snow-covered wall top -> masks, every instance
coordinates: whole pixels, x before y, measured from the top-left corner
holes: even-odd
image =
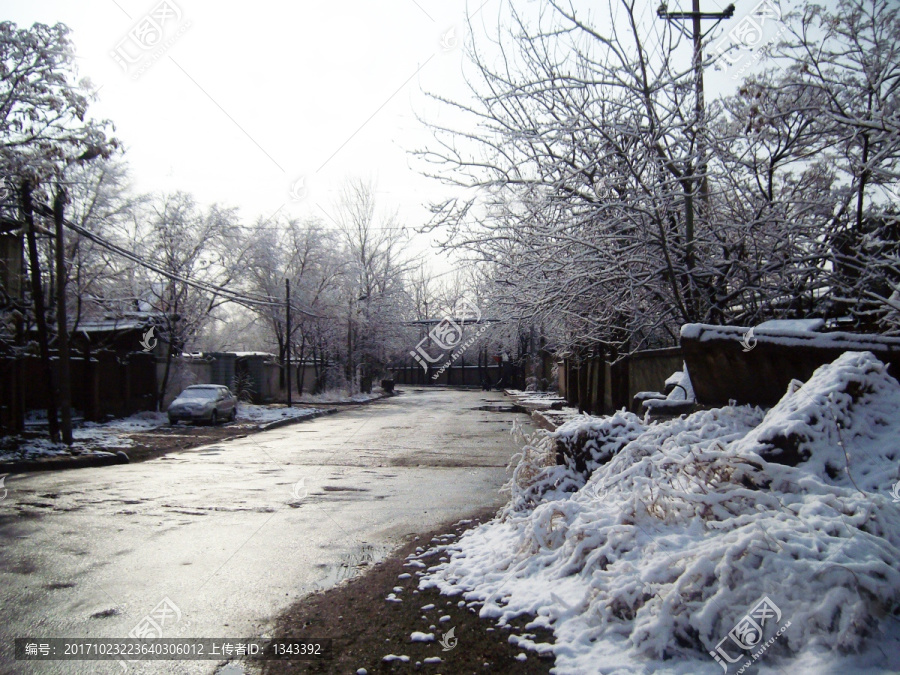
[[[841,332],[821,333],[780,328],[750,328],[696,324],[686,324],[681,329],[681,345],[698,403],[705,405],[727,405],[730,400],[767,407],[775,405],[792,380],[806,381],[817,368],[832,361],[844,352],[871,352],[890,365],[890,374],[900,374],[900,338]]]
[[[769,329],[816,332],[823,328],[826,320],[819,318],[813,319],[786,319],[768,320],[758,325],[757,328],[762,329]]]
[[[900,349],[900,338],[896,338],[843,332],[818,333],[807,330],[795,330],[784,328],[765,328],[761,326],[753,328],[752,338],[759,342],[789,346],[799,346],[858,351],[892,351]],[[752,328],[732,326],[719,326],[695,323],[683,325],[681,329],[681,340],[695,340],[701,342],[717,340],[733,340],[739,343]]]

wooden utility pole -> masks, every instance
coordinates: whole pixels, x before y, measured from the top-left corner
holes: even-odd
[[[669,12],[665,3],[661,4],[657,11],[658,16],[667,21],[682,21],[691,20],[692,27],[691,31],[693,44],[693,66],[695,81],[695,113],[697,128],[694,133],[701,135],[699,127],[704,123],[703,117],[705,108],[703,70],[702,40],[705,36],[701,27],[701,20],[713,18],[716,22],[733,17],[735,7],[732,3],[721,12],[700,12],[700,0],[692,0],[692,10],[688,12]],[[698,141],[698,172],[700,176],[700,193],[704,202],[708,203],[708,184],[705,167],[705,149]]]
[[[47,411],[49,434],[52,442],[59,442],[59,422],[57,416],[57,395],[55,383],[56,379],[53,369],[49,349],[49,342],[38,251],[36,240],[36,225],[34,217],[33,196],[33,185],[27,178],[21,185],[21,195],[23,216],[26,224],[26,233],[30,270],[32,299],[41,357],[48,394],[47,403]]]
[[[696,171],[685,171],[687,178],[683,181],[685,190],[685,263],[690,271],[693,267],[693,248],[695,225],[695,213],[700,210],[694,208],[694,192],[698,191],[705,215],[709,213],[709,197],[705,143],[703,139],[705,122],[704,116],[705,110],[703,72],[702,40],[705,36],[701,27],[701,21],[707,19],[718,21],[731,18],[736,10],[732,3],[721,12],[701,12],[700,7],[700,0],[692,0],[692,10],[688,12],[669,12],[665,3],[661,4],[657,11],[658,17],[667,21],[691,21],[691,33],[693,45],[693,66],[695,82],[695,102],[694,106],[695,118],[694,138],[697,145]]]
[[[292,408],[291,387],[291,372],[290,368],[291,362],[291,319],[290,296],[290,283],[289,279],[285,279],[286,297],[286,304],[285,308],[286,314],[286,329],[285,350],[286,356],[285,360],[286,368],[286,373],[285,378],[287,390],[287,406]]]
[[[67,200],[65,189],[58,185],[55,192],[53,203],[53,212],[56,240],[55,259],[57,282],[57,339],[59,356],[58,367],[59,404],[62,440],[66,445],[71,446],[73,441],[71,407],[71,384],[69,343],[68,338],[66,293],[67,281],[67,274],[65,262],[64,225],[64,210]]]

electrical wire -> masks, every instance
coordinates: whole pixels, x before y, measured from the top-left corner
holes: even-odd
[[[187,278],[163,269],[151,262],[145,260],[137,254],[109,241],[70,221],[64,221],[65,226],[85,238],[108,250],[160,275],[214,295],[222,296],[227,300],[251,309],[255,306],[285,307],[284,302],[270,296],[253,296],[240,294],[222,287]],[[326,318],[305,309],[291,305],[291,309],[313,318]]]

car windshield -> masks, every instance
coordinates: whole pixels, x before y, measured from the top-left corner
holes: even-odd
[[[196,399],[213,400],[217,398],[218,390],[211,388],[198,388],[196,389],[190,388],[183,391],[179,398],[188,399]]]

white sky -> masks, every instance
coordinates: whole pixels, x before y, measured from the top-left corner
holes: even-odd
[[[399,207],[404,223],[414,227],[428,220],[425,204],[447,194],[447,189],[418,173],[409,150],[427,146],[431,135],[415,115],[447,122],[448,109],[440,112],[423,91],[459,100],[468,94],[462,75],[463,53],[458,44],[463,36],[467,0],[394,0],[335,2],[168,0],[182,14],[163,24],[164,39],[174,43],[143,53],[162,55],[134,80],[111,55],[118,45],[129,54],[141,53],[135,43],[126,41],[130,31],[161,0],[4,0],[2,17],[25,27],[35,22],[68,24],[77,49],[79,71],[99,89],[99,100],[91,109],[93,116],[111,118],[125,147],[137,191],[187,190],[201,202],[238,206],[245,218],[268,217],[280,209],[285,215],[317,215],[327,223],[341,183],[348,176],[377,178],[382,205]],[[469,0],[469,13],[482,7],[485,21],[497,16],[498,0]],[[647,25],[656,24],[655,3],[647,3]],[[607,11],[605,3],[585,2],[589,12]],[[758,2],[745,0],[737,13],[738,18]],[[728,3],[704,0],[710,11]],[[522,6],[534,12],[540,5],[528,2]]]
[[[414,114],[429,107],[423,89],[454,97],[466,94],[461,72],[462,50],[457,46],[465,13],[464,0],[381,0],[377,2],[213,2],[206,0],[170,0],[182,13],[163,25],[164,37],[175,42],[136,79],[137,65],[127,74],[110,54],[138,21],[156,7],[159,0],[32,0],[3,3],[2,18],[26,27],[35,22],[68,24],[77,49],[79,73],[99,89],[99,99],[91,108],[92,116],[110,118],[127,150],[127,158],[137,191],[185,189],[202,202],[239,206],[245,218],[268,217],[280,208],[285,215],[316,215],[327,221],[341,183],[348,175],[377,179],[381,205],[400,208],[403,222],[414,227],[429,217],[424,202],[443,193],[441,186],[413,170],[408,150],[425,146],[430,136]],[[129,55],[141,53],[134,41],[120,46]],[[161,46],[143,53],[155,55]]]

